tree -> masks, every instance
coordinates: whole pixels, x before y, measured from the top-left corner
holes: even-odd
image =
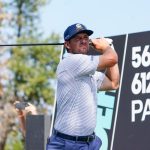
[[[59,61],[60,47],[58,46],[32,46],[30,47],[17,47],[12,49],[12,56],[10,60],[9,61],[9,67],[13,73],[14,74],[14,78],[13,79],[9,85],[11,86],[10,89],[15,91],[15,96],[16,96],[21,99],[31,101],[38,101],[38,103],[41,99],[50,104],[53,104],[54,98],[54,89],[52,83],[53,80],[55,80],[55,74],[57,65]],[[59,38],[59,36],[55,34],[52,34],[51,37],[44,41],[42,41],[48,43],[53,42],[58,42]],[[34,39],[28,39],[27,41],[33,42],[34,44]]]
[[[5,101],[4,101],[4,99],[1,99],[0,104],[0,121],[1,119],[0,126],[0,150],[4,150],[4,148],[6,143],[7,137],[8,139],[8,134],[12,131],[16,132],[15,124],[16,112],[10,103],[7,103],[5,102],[7,99],[6,100],[6,96],[5,98]]]
[[[16,97],[27,100],[38,100],[42,99],[52,104],[54,97],[54,92],[51,86],[50,78],[52,80],[54,76],[59,59],[60,48],[52,46],[45,46],[41,47],[19,47],[11,49],[11,53],[12,57],[9,61],[9,67],[13,73],[14,77],[10,85],[11,85],[10,89],[13,90]],[[15,34],[18,42],[28,42],[30,43],[35,42],[40,42],[41,35],[38,31],[38,24],[39,18],[38,11],[40,7],[46,4],[47,0],[36,0],[38,1],[30,0],[11,0],[7,3],[7,7],[11,9],[12,15],[11,27],[15,30]],[[49,38],[42,42],[59,42],[59,36],[54,34]],[[50,60],[48,60],[51,59],[51,63]]]
[[[25,35],[29,37],[30,36],[36,35],[37,36],[36,32],[40,29],[38,29],[39,21],[39,10],[49,2],[51,1],[49,0],[14,0],[7,0],[9,1],[5,2],[6,8],[7,6],[6,12],[12,16],[11,22],[8,23],[10,27],[14,29],[13,36],[14,37],[20,37]]]
[[[12,97],[14,97],[21,100],[21,99],[31,101],[35,101],[38,103],[41,99],[50,104],[53,104],[54,97],[54,93],[53,82],[55,79],[55,73],[57,64],[59,60],[60,48],[59,46],[46,46],[38,47],[40,46],[35,47],[31,46],[32,47],[15,47],[7,49],[10,56],[9,60],[6,60],[5,67],[9,68],[10,74],[5,86],[5,92],[3,96],[2,94],[0,105],[0,118],[4,118],[3,120],[3,124],[6,123],[5,127],[0,128],[0,135],[3,135],[3,137],[0,137],[0,150],[4,150],[4,145],[5,147],[6,140],[12,131],[18,133],[13,128],[17,128],[14,117],[16,114],[13,112],[14,108],[11,102]],[[4,19],[4,21],[1,25],[5,32],[7,36],[7,41],[11,43],[13,42],[20,43],[25,43],[55,42],[59,42],[60,36],[53,33],[49,38],[43,39],[38,26],[40,20],[39,15],[39,9],[47,4],[47,0],[9,0],[4,2],[3,3],[3,10],[10,16],[9,19]],[[10,111],[7,114],[5,110]],[[3,107],[4,103],[6,107]],[[11,109],[8,107],[10,105]]]
[[[11,53],[11,58],[9,61],[9,67],[12,72],[13,78],[10,83],[10,89],[14,91],[14,95],[19,98],[26,100],[38,100],[42,99],[52,104],[54,97],[54,92],[50,81],[55,78],[54,76],[59,59],[60,47],[56,46],[43,46],[41,47],[20,47],[9,49]],[[16,38],[18,43],[23,42],[31,43],[36,42],[58,42],[60,38],[58,35],[52,34],[49,39],[43,40],[41,39],[41,35],[38,31],[37,23],[39,19],[38,11],[40,7],[46,4],[47,0],[36,0],[38,1],[30,0],[11,0],[7,3],[7,7],[12,9],[8,9],[13,13],[12,17],[11,26],[16,32]]]

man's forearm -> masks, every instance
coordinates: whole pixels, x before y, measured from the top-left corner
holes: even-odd
[[[120,80],[120,76],[118,64],[115,64],[114,66],[107,68],[106,75],[112,82],[112,85],[113,89],[118,89]]]

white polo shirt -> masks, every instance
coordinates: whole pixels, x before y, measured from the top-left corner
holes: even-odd
[[[63,60],[59,63],[57,70],[57,99],[56,97],[57,103],[57,113],[54,128],[60,132],[70,135],[75,136],[75,135],[80,136],[84,136],[92,134],[95,128],[96,124],[97,97],[96,95],[97,91],[97,88],[100,87],[105,75],[104,74],[100,72],[96,72],[97,67],[99,63],[99,56],[91,56],[80,54],[73,54],[67,53],[67,54]]]

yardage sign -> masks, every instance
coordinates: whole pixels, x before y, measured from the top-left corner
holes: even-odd
[[[122,83],[120,93],[118,108],[117,118],[116,125],[114,133],[114,138],[112,150],[150,150],[150,133],[149,135],[150,129],[150,32],[142,32],[140,33],[129,34],[127,40],[127,47],[126,51],[124,67],[124,71],[122,75]]]
[[[150,31],[144,32],[130,34],[126,35],[122,35],[110,37],[113,41],[114,47],[118,54],[119,58],[119,65],[121,77],[120,87],[118,91],[100,92],[97,94],[98,98],[97,115],[97,126],[95,131],[98,136],[102,139],[102,145],[101,150],[150,150],[150,89]],[[99,53],[91,52],[90,54],[97,54]]]

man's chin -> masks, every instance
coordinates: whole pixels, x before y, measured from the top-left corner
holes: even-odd
[[[87,54],[87,51],[82,51],[81,54]]]
[[[82,49],[81,52],[83,54],[87,54],[88,50],[86,49]]]

